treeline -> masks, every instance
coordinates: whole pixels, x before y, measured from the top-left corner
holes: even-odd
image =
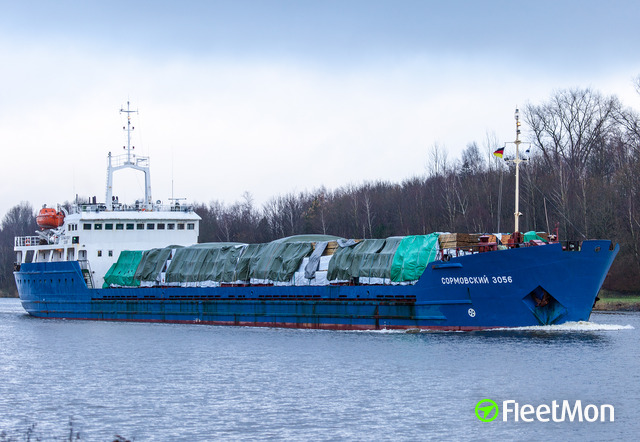
[[[549,101],[538,105],[531,104],[522,109],[523,130],[519,154],[528,160],[520,166],[520,230],[553,231],[557,229],[560,239],[606,238],[621,244],[621,251],[605,284],[606,288],[622,291],[640,291],[640,203],[637,198],[640,185],[640,118],[636,112],[623,106],[615,96],[607,97],[588,89],[557,91]],[[196,211],[201,217],[200,242],[224,241],[265,242],[285,236],[309,233],[331,234],[349,238],[383,238],[396,235],[423,234],[439,231],[458,232],[512,232],[514,227],[514,164],[498,158],[491,153],[503,144],[490,135],[481,144],[474,142],[467,145],[459,159],[449,159],[445,148],[435,145],[428,152],[425,174],[399,183],[377,181],[330,190],[324,188],[274,197],[261,206],[257,206],[249,193],[245,193],[241,201],[229,205],[218,201],[196,205]],[[14,233],[28,234],[34,230],[23,217],[31,208],[25,202],[9,211],[2,223],[2,270],[0,289],[10,290],[12,261],[3,258],[12,247]],[[507,143],[505,159],[513,159],[515,148]]]

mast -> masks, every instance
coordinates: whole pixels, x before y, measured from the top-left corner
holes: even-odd
[[[519,156],[519,146],[521,142],[519,138],[520,132],[520,128],[521,124],[519,120],[519,110],[516,106],[516,108],[514,116],[516,121],[516,139],[514,143],[515,145],[515,158],[513,161],[515,165],[515,209],[514,216],[515,220],[514,233],[519,232],[519,217],[523,214],[519,212],[519,165],[522,161]]]
[[[151,192],[150,177],[149,158],[137,156],[130,151],[136,147],[131,145],[131,132],[135,129],[131,124],[131,114],[139,112],[136,110],[130,110],[130,102],[127,100],[127,109],[121,108],[120,113],[127,113],[127,126],[123,127],[127,134],[127,145],[122,147],[127,150],[125,155],[113,156],[109,151],[108,158],[107,179],[106,202],[107,210],[113,210],[113,205],[114,201],[113,194],[113,172],[125,168],[129,168],[141,171],[145,174],[145,189],[144,208],[151,211],[153,207]]]
[[[137,110],[135,111],[130,110],[130,103],[131,102],[127,101],[127,111],[122,108],[120,109],[120,113],[127,113],[127,126],[122,128],[127,132],[127,144],[126,148],[127,152],[127,157],[126,162],[131,164],[131,132],[136,128],[131,126],[131,113],[137,113]]]

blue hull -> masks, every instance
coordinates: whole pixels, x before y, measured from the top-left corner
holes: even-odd
[[[175,323],[334,329],[427,329],[466,330],[551,324],[588,320],[597,294],[620,247],[611,248],[611,241],[583,241],[581,251],[563,251],[560,244],[526,247],[470,255],[430,263],[417,284],[403,286],[371,285],[287,286],[169,287],[88,289],[77,261],[24,264],[14,273],[21,301],[26,311],[36,317],[91,320],[168,322]]]

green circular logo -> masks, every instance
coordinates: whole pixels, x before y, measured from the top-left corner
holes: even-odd
[[[475,408],[475,412],[476,416],[480,421],[485,422],[490,422],[496,419],[498,415],[499,411],[498,406],[496,402],[490,399],[482,399],[476,404]]]

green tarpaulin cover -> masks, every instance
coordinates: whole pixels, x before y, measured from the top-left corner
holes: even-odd
[[[251,261],[250,278],[261,279],[276,281],[288,281],[299,267],[304,257],[308,256],[313,251],[313,246],[311,242],[281,242],[275,241],[265,245],[255,257],[257,259]]]
[[[237,280],[236,275],[236,269],[239,258],[246,247],[246,244],[226,244],[217,248],[211,248],[208,255],[206,257],[199,276],[201,281],[233,282]]]
[[[358,277],[362,276],[371,277],[378,271],[374,267],[376,259],[375,255],[382,250],[385,245],[386,239],[368,239],[362,241],[351,247],[344,247],[336,250],[330,261],[328,269],[328,280],[347,280],[353,277]]]
[[[328,280],[348,280],[354,277],[366,277],[387,278],[394,282],[413,281],[420,278],[428,263],[435,260],[438,249],[438,233],[423,235],[365,240],[351,247],[344,247],[336,250],[329,264],[328,275]]]
[[[104,278],[103,288],[107,288],[112,284],[120,286],[140,286],[140,280],[135,279],[136,271],[141,261],[143,255],[143,251],[125,251],[127,250],[121,252],[116,263],[113,264],[107,272]]]
[[[114,284],[124,286],[139,286],[141,281],[150,282],[160,281],[160,273],[166,270],[165,279],[166,283],[186,283],[210,281],[223,282],[248,281],[252,279],[281,282],[290,281],[304,259],[313,252],[313,243],[337,238],[320,234],[285,238],[265,244],[215,243],[200,244],[188,247],[171,246],[142,252],[124,251],[105,277],[105,287]],[[438,234],[424,235],[363,240],[351,246],[341,247],[335,251],[329,263],[327,276],[329,280],[348,280],[356,277],[367,278],[382,278],[396,282],[414,281],[420,278],[428,263],[435,260],[438,247]],[[172,249],[176,252],[169,262]],[[169,261],[168,269],[163,268]]]
[[[144,281],[153,282],[159,280],[158,278],[167,260],[170,257],[172,248],[177,248],[178,246],[177,246],[163,248],[156,248],[144,251],[142,257],[140,264],[135,274],[135,279],[139,281]]]
[[[204,263],[204,259],[208,252],[207,248],[189,247],[176,250],[176,251],[166,272],[165,278],[166,282],[175,282],[182,283],[199,281],[198,277],[200,270]]]
[[[548,242],[548,241],[541,237],[537,235],[538,234],[534,231],[524,232],[524,242],[527,242],[531,240],[539,240],[544,242]]]
[[[228,282],[235,281],[234,276],[236,266],[240,255],[245,246],[244,244],[234,243],[206,243],[183,248],[177,250],[166,273],[166,282],[200,282],[205,281]]]
[[[360,270],[363,273],[368,273],[367,275],[361,274],[361,276],[366,276],[382,278],[391,278],[390,270],[396,251],[402,240],[402,237],[393,237],[385,239],[384,247],[379,252],[373,255],[365,268]]]
[[[289,281],[302,262],[303,258],[309,255],[313,249],[313,244],[309,242],[291,242],[291,238],[264,244],[212,243],[195,245],[177,250],[166,273],[166,282],[172,283],[177,282],[182,283],[208,281],[224,282],[247,281],[252,278],[257,279],[276,281]]]
[[[438,233],[433,233],[428,235],[423,235],[407,236],[403,238],[396,251],[391,265],[390,274],[391,280],[395,282],[410,281],[419,279],[429,263],[435,261],[438,250]]]
[[[267,244],[249,244],[244,250],[240,257],[236,266],[235,273],[237,280],[244,281],[250,281],[250,274],[253,262],[255,262],[259,259],[261,250],[265,248]]]

